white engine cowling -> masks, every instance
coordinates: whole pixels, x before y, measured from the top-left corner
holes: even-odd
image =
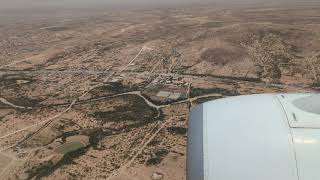
[[[189,121],[188,138],[188,147],[187,174],[188,180],[315,180],[320,179],[320,174],[319,170],[320,164],[320,96],[312,94],[263,94],[257,95],[241,96],[221,99],[205,103],[194,108],[190,115]]]

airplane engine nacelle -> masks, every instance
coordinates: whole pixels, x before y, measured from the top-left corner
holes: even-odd
[[[188,140],[187,175],[188,180],[316,180],[320,178],[320,95],[310,94],[263,94],[259,95],[240,96],[216,100],[202,104],[193,109],[190,115],[189,121]]]

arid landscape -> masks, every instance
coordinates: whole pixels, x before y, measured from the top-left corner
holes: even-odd
[[[191,5],[123,10],[105,10],[101,7],[97,10],[75,14],[65,10],[58,14],[42,12],[32,16],[24,16],[22,12],[19,17],[11,18],[11,14],[0,18],[0,179],[60,179],[157,180],[186,180],[186,155],[188,120],[188,112],[196,105],[206,101],[225,97],[258,93],[297,92],[317,92],[320,87],[320,2],[275,3],[210,3],[206,5]]]

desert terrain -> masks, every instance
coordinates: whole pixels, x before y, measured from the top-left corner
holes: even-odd
[[[267,4],[247,3],[195,5],[159,8],[106,11],[102,8],[89,13],[84,12],[77,16],[67,10],[55,15],[50,11],[28,16],[22,15],[18,18],[10,18],[10,13],[0,19],[0,179],[97,179],[120,180],[186,180],[186,147],[189,111],[198,104],[206,101],[233,96],[259,93],[318,92],[320,84],[320,2],[310,2],[286,4]]]

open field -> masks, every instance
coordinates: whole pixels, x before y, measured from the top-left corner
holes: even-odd
[[[187,125],[189,110],[201,102],[225,97],[258,93],[301,92],[318,92],[320,84],[320,2],[306,2],[302,4],[293,3],[289,6],[278,4],[261,5],[256,3],[232,4],[218,4],[120,11],[104,11],[100,9],[91,13],[84,13],[78,16],[65,14],[52,15],[48,12],[44,18],[25,16],[26,20],[0,18],[0,177],[4,179],[73,179],[148,180],[156,177],[167,180],[185,180]]]

